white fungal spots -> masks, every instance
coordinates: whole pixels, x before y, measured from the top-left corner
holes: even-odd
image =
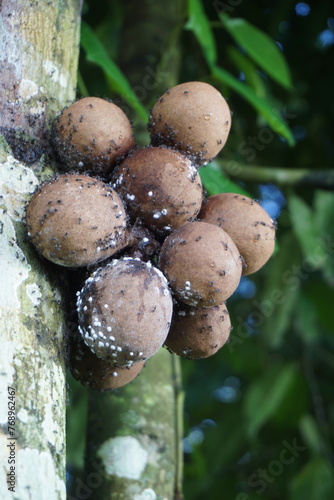
[[[153,196],[153,192],[151,191],[150,191],[147,193],[149,197],[152,197]]]
[[[157,212],[153,214],[153,218],[155,219],[159,219],[159,218],[168,214],[168,210],[167,209],[163,209],[163,210]]]
[[[115,377],[119,376],[118,375],[118,373],[116,371],[111,374]]]
[[[131,436],[120,436],[115,438],[111,438],[103,443],[97,452],[97,456],[101,459],[107,474],[130,479],[139,480],[147,464],[148,458],[148,453],[141,445],[137,439]]]
[[[134,201],[135,199],[135,195],[131,194],[126,194],[126,198],[131,201]]]

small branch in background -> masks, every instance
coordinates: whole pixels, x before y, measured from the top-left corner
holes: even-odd
[[[182,500],[183,498],[183,456],[183,419],[184,397],[184,393],[182,387],[182,376],[180,358],[176,354],[172,354],[172,365],[173,383],[175,403],[175,430],[176,456],[175,493],[174,500]]]
[[[217,163],[221,168],[224,174],[229,178],[244,181],[255,183],[274,183],[283,186],[308,186],[328,190],[334,190],[334,170],[320,170],[302,169],[278,167],[266,167],[255,165],[243,165],[233,161],[226,161],[218,160]]]

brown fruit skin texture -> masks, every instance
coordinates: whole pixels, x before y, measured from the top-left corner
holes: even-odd
[[[140,373],[145,363],[144,361],[136,363],[130,367],[116,367],[111,362],[98,358],[84,342],[80,334],[78,334],[71,339],[69,345],[69,358],[68,365],[73,377],[84,385],[94,390],[101,391],[113,390],[128,384]]]
[[[185,224],[171,234],[164,242],[161,248],[159,264],[162,271],[169,281],[176,298],[182,302],[194,307],[211,307],[218,304],[222,304],[236,289],[240,281],[242,266],[241,257],[234,243],[226,232],[214,225],[196,221]]]
[[[63,174],[46,182],[35,192],[28,205],[26,212],[26,219],[28,235],[39,253],[49,260],[57,264],[68,267],[77,267],[91,265],[110,257],[125,245],[126,217],[124,206],[119,196],[110,186],[99,180],[85,175]]]
[[[225,230],[230,236],[236,245],[244,261],[243,275],[248,275],[253,273],[260,269],[269,259],[274,251],[275,243],[275,226],[272,220],[265,210],[255,201],[248,197],[233,193],[221,193],[207,198],[204,202],[198,218],[205,222],[214,224]]]
[[[177,151],[159,147],[141,148],[127,157],[118,167],[114,176],[114,188],[120,195],[127,205],[127,210],[133,222],[139,218],[151,231],[161,235],[170,234],[171,231],[196,217],[202,205],[202,184],[198,172],[189,159]]]
[[[57,156],[63,164],[62,170],[69,171],[74,170],[104,177],[110,173],[118,159],[122,159],[135,145],[131,124],[124,112],[116,105],[106,100],[95,97],[85,97],[73,103],[61,113],[56,123],[54,145]]]
[[[180,150],[191,157],[199,164],[204,164],[213,159],[225,145],[228,137],[231,125],[231,114],[228,104],[218,90],[206,83],[194,81],[181,84],[173,87],[160,97],[153,108],[151,113],[149,127],[153,145],[165,144]]]
[[[209,357],[216,353],[227,341],[229,337],[231,329],[231,324],[229,315],[225,304],[221,304],[210,308],[194,308],[183,305],[178,305],[174,310],[171,327],[165,343],[166,347],[173,352],[183,357],[190,359],[201,359]]]
[[[77,304],[79,323],[79,330],[85,342],[99,358],[108,360],[119,366],[130,366],[136,362],[145,360],[154,354],[163,344],[167,336],[171,321],[173,304],[167,282],[162,273],[151,265],[132,258],[126,258],[121,260],[115,260],[104,267],[97,270],[86,282],[78,297]]]

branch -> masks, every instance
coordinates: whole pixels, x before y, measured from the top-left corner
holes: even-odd
[[[303,169],[276,167],[266,167],[255,165],[243,165],[233,161],[217,160],[217,163],[221,168],[224,174],[233,179],[256,183],[274,183],[284,187],[291,186],[308,186],[328,190],[334,190],[334,170],[319,170]]]

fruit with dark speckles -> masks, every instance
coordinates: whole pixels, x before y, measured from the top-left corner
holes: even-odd
[[[206,358],[216,353],[227,341],[229,337],[231,329],[231,325],[230,318],[224,302],[223,304],[208,308],[196,308],[183,305],[174,306],[174,310],[171,327],[165,343],[166,347],[173,352],[183,357],[190,359],[199,359]]]
[[[230,236],[236,245],[244,261],[243,274],[248,275],[257,271],[268,261],[274,250],[275,244],[275,224],[266,211],[255,201],[248,197],[239,194],[231,193],[222,193],[207,198],[203,204],[199,217],[203,221],[214,224],[225,230]]]
[[[131,124],[124,112],[116,105],[106,100],[95,97],[86,97],[78,100],[65,109],[58,118],[55,128],[54,147],[56,153],[62,164],[62,170],[69,171],[83,172],[104,177],[110,173],[116,162],[124,157],[135,145]]]
[[[162,271],[166,276],[177,299],[186,304],[196,307],[211,307],[218,304],[222,304],[227,298],[233,294],[239,283],[242,269],[242,261],[237,248],[228,234],[223,230],[212,224],[195,221],[183,225],[166,238],[161,248],[159,264]]]
[[[128,213],[133,221],[140,220],[153,232],[164,235],[170,234],[173,230],[196,217],[202,205],[202,183],[197,170],[189,159],[178,151],[160,147],[140,148],[126,158],[115,171],[114,180],[114,188],[119,193],[126,204]]]
[[[231,114],[228,104],[218,90],[207,83],[194,81],[177,85],[171,88],[162,96],[158,99],[151,112],[149,128],[153,145],[164,144],[178,149],[191,157],[199,164],[205,164],[216,156],[224,146],[228,137],[231,125]]]
[[[85,175],[64,174],[47,181],[38,188],[29,202],[26,213],[28,235],[39,253],[49,260],[57,264],[68,267],[77,267],[91,265],[110,257],[125,245],[126,233],[126,216],[124,206],[119,196],[110,186],[99,180]]]
[[[171,294],[165,278],[159,270],[152,266],[151,262],[145,263],[137,259],[125,258],[119,260],[115,259],[109,264],[98,269],[92,276],[88,278],[82,290],[78,293],[77,304],[80,332],[85,342],[98,357],[111,361],[118,366],[130,366],[136,362],[143,361],[150,357],[163,345],[169,330],[173,307]]]
[[[84,342],[79,334],[70,339],[69,346],[69,368],[74,378],[81,382],[85,386],[98,391],[105,391],[119,388],[131,382],[141,371],[144,366],[145,362],[143,361],[134,364],[130,367],[117,367],[111,362],[98,358]]]

